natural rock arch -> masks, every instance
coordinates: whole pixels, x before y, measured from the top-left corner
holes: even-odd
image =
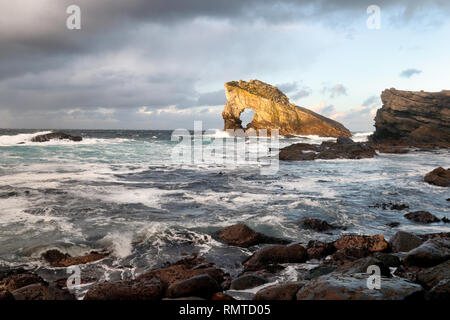
[[[263,129],[271,130],[278,129],[280,134],[296,134],[326,136],[336,137],[341,136],[351,136],[351,132],[338,122],[325,117],[305,108],[299,107],[290,103],[288,98],[277,88],[257,80],[251,80],[248,82],[242,80],[225,83],[226,95],[228,101],[222,113],[225,124],[225,129],[244,129],[240,117],[241,113],[246,109],[251,109],[255,112],[252,121],[246,129],[252,128],[256,130]]]

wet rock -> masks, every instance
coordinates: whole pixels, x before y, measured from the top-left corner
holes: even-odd
[[[449,187],[450,185],[450,169],[445,169],[441,167],[437,168],[425,175],[424,180],[426,182],[433,185],[444,187]]]
[[[301,263],[307,261],[307,253],[306,249],[302,246],[298,244],[295,244],[286,246],[278,245],[274,245],[268,246],[259,250],[252,255],[248,260],[244,261],[244,265],[247,270],[255,270],[263,268],[267,265],[273,264],[288,263]]]
[[[392,228],[395,228],[399,226],[401,224],[398,222],[393,222],[386,224],[386,225]]]
[[[168,285],[170,285],[176,282],[186,280],[193,277],[204,274],[208,274],[218,283],[224,282],[228,275],[218,268],[212,263],[208,262],[202,257],[195,255],[191,255],[175,263],[166,265],[165,267],[159,268],[143,274],[137,277],[138,280],[156,278],[160,279]]]
[[[420,238],[410,233],[402,231],[398,231],[390,240],[390,242],[389,242],[393,252],[407,252],[411,250],[420,246],[424,241]]]
[[[83,256],[75,257],[70,256],[69,254],[65,254],[55,249],[51,249],[53,250],[49,250],[42,254],[42,257],[48,262],[49,262],[52,267],[68,267],[74,265],[85,264],[91,262],[100,260],[106,257],[107,254],[100,253],[93,251],[90,253]]]
[[[434,266],[443,262],[450,258],[450,239],[446,238],[436,238],[428,240],[418,247],[412,250],[407,253],[403,260],[404,264],[422,267],[429,267]]]
[[[450,301],[450,278],[449,278],[442,280],[434,287],[428,292],[426,293],[425,298],[426,300],[437,301]]]
[[[419,285],[400,278],[386,278],[382,277],[381,282],[381,288],[377,290],[367,288],[367,282],[369,275],[364,273],[356,274],[345,274],[333,273],[316,278],[309,282],[298,291],[296,295],[297,300],[402,300],[420,298],[423,294],[423,288]]]
[[[270,286],[264,288],[260,290],[254,295],[253,300],[262,301],[285,300],[296,300],[296,294],[300,288],[304,286],[306,282],[290,282],[292,283],[277,284]]]
[[[447,260],[446,262],[440,264],[433,267],[420,270],[416,273],[415,281],[419,283],[425,288],[429,290],[430,289],[435,286],[441,281],[445,279],[450,279],[450,261]]]
[[[367,272],[369,266],[375,265],[379,267],[382,276],[387,277],[391,277],[389,266],[380,260],[376,258],[372,257],[366,257],[352,262],[346,263],[338,268],[334,273],[347,274],[356,274],[361,273],[363,274]]]
[[[336,249],[332,243],[327,243],[319,241],[313,240],[312,240],[308,242],[307,249],[308,258],[311,259],[320,259],[329,255],[333,254],[336,250]]]
[[[397,255],[386,253],[384,253],[378,252],[374,254],[374,258],[375,258],[383,263],[389,267],[397,267],[401,265],[401,261],[399,257]]]
[[[8,290],[4,289],[0,289],[0,301],[8,301],[15,300],[14,297]]]
[[[436,217],[429,212],[425,211],[414,211],[416,212],[411,212],[403,216],[406,218],[415,222],[424,223],[429,223],[438,222],[441,220]]]
[[[285,244],[289,243],[289,241],[282,239],[267,236],[258,232],[256,232],[247,226],[243,224],[235,224],[237,225],[230,226],[223,229],[218,232],[218,237],[224,242],[229,245],[237,246],[246,248],[252,246],[260,244]]]
[[[348,248],[344,248],[337,251],[331,256],[331,260],[337,265],[341,265],[345,263],[353,261],[369,256],[371,253],[366,249],[368,248],[358,247],[350,247]]]
[[[436,233],[422,234],[416,235],[419,237],[423,240],[425,241],[427,240],[439,238],[443,238],[450,239],[450,232],[439,232],[441,233]]]
[[[31,141],[34,142],[46,142],[52,140],[68,140],[76,142],[78,142],[82,141],[82,137],[78,136],[74,136],[60,132],[54,132],[48,134],[38,135],[32,138]]]
[[[346,235],[335,241],[334,245],[338,250],[354,248],[359,248],[367,250],[370,252],[374,252],[385,251],[389,249],[389,245],[381,234],[371,236],[351,235]]]
[[[309,229],[310,229],[321,232],[339,228],[341,227],[330,224],[326,221],[318,219],[312,218],[306,218],[301,221],[301,222],[303,226]]]
[[[89,289],[84,298],[84,300],[159,300],[164,297],[165,285],[160,279],[152,278],[154,279],[132,280],[123,280],[111,282],[100,283]]]
[[[338,267],[337,265],[329,264],[327,265],[322,265],[310,270],[306,276],[305,275],[304,280],[311,280],[318,277],[331,273],[338,269]]]
[[[13,273],[3,278],[0,282],[0,287],[4,288],[10,292],[12,292],[23,287],[33,284],[47,284],[42,278],[37,275],[27,272],[22,273]]]
[[[252,274],[246,274],[248,275],[241,276],[235,279],[231,282],[230,289],[235,290],[243,290],[252,288],[260,286],[269,282],[265,279],[259,276]]]
[[[279,155],[279,160],[292,161],[324,159],[354,159],[371,158],[376,155],[376,151],[367,144],[356,142],[347,137],[339,137],[336,142],[326,141],[319,146],[311,144],[301,143],[291,145],[281,149]]]
[[[69,291],[60,289],[56,287],[47,285],[42,283],[35,283],[20,288],[11,292],[15,299],[16,300],[75,300],[75,298]]]
[[[207,274],[196,276],[182,281],[176,282],[169,286],[167,293],[167,296],[171,298],[176,298],[193,296],[205,298],[210,298],[213,294],[221,291],[221,287],[219,285],[212,277]]]

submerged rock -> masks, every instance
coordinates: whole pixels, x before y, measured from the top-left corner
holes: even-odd
[[[93,251],[83,256],[75,257],[70,256],[69,254],[65,254],[55,249],[51,249],[53,250],[49,250],[42,254],[42,257],[48,262],[49,262],[52,267],[68,267],[74,265],[84,264],[100,260],[108,255],[104,253],[100,253]]]
[[[227,227],[221,230],[217,233],[219,238],[224,242],[229,245],[237,246],[246,248],[254,245],[263,244],[287,244],[290,242],[281,238],[270,237],[258,232],[256,232],[247,226],[243,224],[237,224],[232,226]]]
[[[425,175],[424,180],[426,182],[433,185],[444,187],[450,187],[450,169],[445,169],[441,167],[440,167],[438,168],[437,168]]]
[[[321,232],[339,228],[339,227],[328,223],[328,222],[323,220],[311,218],[306,218],[301,221],[301,222],[304,227]]]
[[[278,88],[257,80],[251,80],[248,82],[242,80],[225,83],[225,91],[228,102],[226,104],[222,114],[225,124],[225,129],[242,129],[242,122],[240,118],[241,113],[246,109],[252,109],[255,113],[252,121],[246,126],[255,130],[264,129],[270,130],[277,129],[281,135],[297,134],[304,135],[312,135],[336,137],[341,136],[351,136],[351,132],[338,122],[325,117],[305,108],[299,107],[289,102],[289,100]]]
[[[435,216],[430,213],[431,212],[425,211],[414,211],[416,212],[411,212],[403,216],[406,218],[413,221],[421,223],[428,223],[439,222],[440,220]]]
[[[366,143],[356,142],[347,137],[340,136],[336,142],[328,141],[324,141],[321,145],[317,145],[302,143],[293,144],[281,149],[279,155],[279,160],[292,161],[310,160],[321,159],[353,159],[372,158],[377,154],[374,149]]]
[[[82,141],[82,137],[80,136],[74,136],[60,132],[53,132],[48,134],[38,135],[36,136],[31,139],[32,142],[46,142],[52,140],[68,140],[76,142],[78,142]]]
[[[394,145],[416,145],[422,143],[434,144],[440,146],[450,146],[450,91],[432,92],[422,92],[403,91],[392,88],[383,91],[381,98],[383,104],[382,108],[378,110],[375,119],[375,126],[376,130],[371,138],[375,143],[390,143]]]

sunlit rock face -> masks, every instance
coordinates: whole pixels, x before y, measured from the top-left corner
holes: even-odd
[[[391,88],[384,90],[381,96],[383,104],[382,108],[378,110],[375,119],[375,124],[376,130],[372,138],[374,142],[434,143],[443,144],[450,144],[450,90],[438,92],[424,92],[402,91]]]
[[[242,80],[225,83],[226,95],[228,101],[224,109],[222,114],[225,124],[225,129],[243,129],[242,122],[240,118],[242,112],[246,109],[251,109],[255,111],[252,122],[248,124],[246,129],[252,128],[256,130],[263,129],[271,130],[278,129],[280,134],[316,135],[326,137],[352,136],[350,131],[338,122],[325,117],[305,108],[299,107],[291,103],[285,94],[275,87],[258,80],[251,80],[248,82]]]

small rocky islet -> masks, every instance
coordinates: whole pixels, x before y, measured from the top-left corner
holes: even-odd
[[[228,246],[241,248],[248,251],[248,258],[236,262],[239,274],[231,275],[199,254],[189,255],[180,260],[143,273],[135,278],[98,283],[95,279],[81,279],[82,284],[90,283],[83,300],[202,300],[231,300],[238,299],[273,300],[450,300],[450,233],[415,234],[399,230],[388,242],[382,234],[368,235],[345,234],[345,226],[314,218],[306,218],[299,223],[303,230],[310,229],[319,232],[339,232],[338,238],[331,242],[312,240],[307,243],[292,243],[286,239],[268,236],[243,224],[237,224],[221,229],[210,236]],[[349,131],[342,124],[290,103],[288,98],[277,88],[257,80],[228,82],[225,86],[228,101],[222,114],[226,129],[276,129],[286,136],[311,134],[338,138],[335,142],[327,141],[319,145],[300,143],[293,144],[280,150],[280,161],[303,161],[319,159],[358,159],[375,157],[379,153],[404,153],[416,150],[426,151],[450,147],[450,91],[435,93],[402,91],[394,89],[385,90],[381,95],[383,106],[377,113],[375,120],[376,131],[366,143],[354,142]],[[0,271],[0,300],[72,300],[78,298],[67,287],[67,278],[47,282],[32,269],[7,268]],[[89,252],[82,256],[73,257],[58,250],[48,250],[40,257],[52,268],[62,268],[82,264],[94,263],[109,256],[107,252]],[[450,169],[439,167],[424,175],[423,183],[436,188],[450,187]],[[418,224],[447,223],[448,219],[423,210],[411,211],[402,216]],[[368,289],[369,266],[377,266],[381,273],[381,286],[379,290]],[[83,140],[60,132],[34,137],[32,142],[45,142],[52,139]],[[288,268],[307,264],[313,268],[297,268],[296,279],[280,282],[277,276]],[[240,115],[247,107],[255,111],[254,119],[246,128],[242,128]],[[411,210],[406,204],[383,203],[373,205],[388,210]],[[394,221],[389,227],[396,228],[400,223]]]

